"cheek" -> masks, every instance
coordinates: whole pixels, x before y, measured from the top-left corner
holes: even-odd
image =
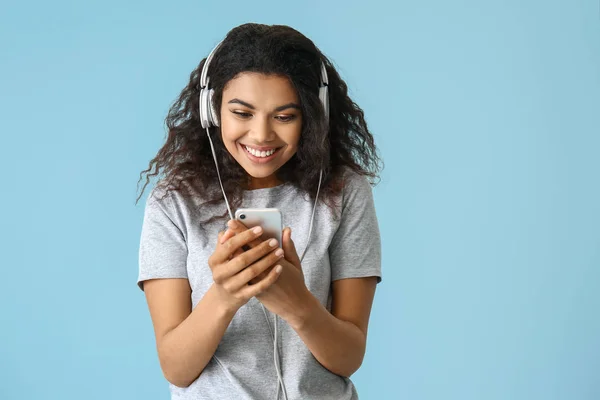
[[[281,135],[285,142],[292,147],[297,148],[299,140],[301,135],[302,125],[298,123],[298,125],[289,126],[283,131]]]
[[[221,132],[223,140],[227,146],[228,143],[234,142],[244,135],[244,131],[240,125],[237,121],[232,121],[226,118],[221,121]]]

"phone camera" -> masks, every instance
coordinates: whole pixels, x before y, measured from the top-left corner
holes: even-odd
[[[246,218],[245,214],[240,214],[240,216],[239,216],[241,220],[245,219]]]

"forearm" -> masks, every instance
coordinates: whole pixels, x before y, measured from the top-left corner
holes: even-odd
[[[299,313],[288,322],[307,346],[313,355],[325,368],[338,375],[348,377],[358,370],[363,360],[366,347],[366,338],[364,333],[355,325],[349,322],[338,319],[327,310],[313,295],[309,293],[307,303]]]
[[[228,310],[219,300],[213,285],[185,320],[175,328],[167,333],[161,340],[158,350],[161,367],[166,379],[176,386],[185,387],[190,385],[201,373],[212,357],[236,311]]]

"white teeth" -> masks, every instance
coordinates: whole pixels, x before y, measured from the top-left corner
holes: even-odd
[[[262,152],[251,148],[247,146],[244,146],[246,150],[256,157],[264,158],[265,157],[271,156],[277,149],[272,149],[268,151],[262,151]]]

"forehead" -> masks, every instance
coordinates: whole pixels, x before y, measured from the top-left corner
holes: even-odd
[[[227,102],[231,99],[236,98],[246,101],[260,107],[262,105],[269,106],[274,104],[278,105],[288,102],[298,102],[297,92],[288,77],[277,75],[269,75],[252,72],[245,72],[239,74],[228,82],[225,86],[223,92],[223,101]]]

